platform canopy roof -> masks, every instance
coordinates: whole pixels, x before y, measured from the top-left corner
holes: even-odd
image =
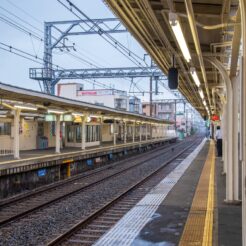
[[[51,112],[64,112],[64,114],[71,113],[79,113],[90,116],[98,116],[109,117],[113,119],[120,120],[138,121],[143,123],[158,123],[173,124],[173,122],[168,121],[142,115],[125,111],[122,111],[107,107],[79,101],[61,97],[50,95],[40,92],[32,90],[9,85],[0,82],[0,107],[1,111],[6,111],[6,109],[12,110],[19,108],[24,112],[36,114],[46,114],[50,111]]]
[[[173,66],[173,56],[175,66],[178,68],[180,76],[179,83],[179,90],[194,107],[203,115],[209,115],[221,112],[221,101],[226,100],[225,95],[225,84],[221,74],[222,70],[232,78],[236,75],[238,68],[238,60],[240,49],[240,42],[241,32],[239,2],[236,0],[105,0],[106,3],[119,18],[150,55],[166,75],[169,68]],[[184,54],[185,50],[178,25],[181,27],[181,31],[186,42],[191,59],[185,59]],[[198,78],[200,82],[199,88],[193,79],[194,73],[190,73],[191,69],[196,70]]]

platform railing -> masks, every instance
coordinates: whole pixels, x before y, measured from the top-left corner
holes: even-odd
[[[0,149],[0,156],[6,156],[13,155],[13,150],[7,149]]]

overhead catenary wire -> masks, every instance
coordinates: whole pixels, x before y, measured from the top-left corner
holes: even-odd
[[[7,43],[0,42],[0,46],[1,44],[4,48],[1,49],[4,50],[20,56],[24,58],[28,58],[29,56],[30,60],[35,61],[35,62],[40,64],[42,65],[44,64],[40,62],[43,62],[43,59],[26,51],[22,50],[11,45],[5,44]],[[63,69],[64,69],[64,68],[57,65],[56,65],[52,64],[58,68]]]
[[[1,6],[0,5],[0,9],[4,10],[5,12],[14,17],[20,21],[24,23],[37,31],[41,33],[43,33],[43,30],[42,30],[38,28],[32,24],[28,22],[25,20],[24,20],[15,14],[5,8]]]
[[[28,60],[36,63],[41,65],[44,64],[40,61],[37,61],[42,59],[38,57],[34,57],[34,56],[26,52],[24,52],[11,46],[6,46],[5,44],[6,48],[2,47],[0,47],[0,49],[11,53]],[[83,81],[90,83],[93,83],[100,87],[110,89],[115,89],[110,86],[108,86],[95,80],[92,81],[86,80]],[[20,52],[22,53],[17,53]],[[39,59],[37,60],[34,59]],[[1,41],[0,43],[1,45]],[[7,49],[8,48],[10,49]],[[33,57],[35,58],[32,58]]]
[[[99,68],[99,66],[92,64],[94,63],[89,62],[81,57],[78,56],[72,53],[64,53],[67,54],[78,60],[84,64],[86,64],[94,67]],[[21,28],[21,32],[22,30],[26,35],[27,33],[30,37],[34,36],[31,32],[31,30],[30,29],[26,30],[24,29],[25,27],[23,26],[19,27],[18,24],[20,23],[15,23],[17,22],[13,23],[15,26],[15,28]],[[43,42],[42,38],[38,36],[36,36],[38,40],[42,41]],[[37,57],[37,53],[35,56],[35,58],[36,60],[36,56],[40,61],[42,60],[42,59],[38,57]],[[9,45],[7,45],[5,46],[11,49],[12,47]],[[52,65],[56,66],[58,69],[58,67],[63,68],[54,64]],[[34,45],[32,41],[32,46],[34,50]],[[16,54],[16,52],[11,52],[14,54]],[[10,10],[9,13],[11,13]],[[19,52],[21,51],[19,50],[18,50]],[[55,39],[54,36],[53,38]],[[5,50],[8,51],[10,50]],[[33,57],[34,59],[34,56],[32,56]],[[27,21],[26,23],[28,23]],[[28,55],[30,55],[29,53]],[[2,44],[3,46],[3,43]],[[16,50],[17,52],[17,49]]]
[[[37,35],[40,35],[34,32],[28,28],[12,19],[5,15],[1,13],[0,13],[3,17],[0,16],[0,20],[11,26],[27,35],[31,37],[33,37],[39,41],[43,42],[43,38]],[[82,61],[88,65],[96,67],[98,67],[99,66],[94,65],[90,62],[89,62],[81,57],[79,57],[73,54],[69,53],[69,55],[74,57]],[[22,19],[20,18],[14,14],[9,11],[5,9],[0,6],[1,9],[3,9],[20,20]],[[25,20],[25,24],[30,24],[33,28],[34,26],[29,23],[26,21]],[[38,30],[43,34],[44,32],[39,29]],[[54,39],[56,38],[54,37],[53,37]],[[32,45],[33,47],[33,42]]]
[[[75,5],[69,0],[65,0],[69,5],[70,7],[68,7],[65,3],[61,2],[64,0],[57,0],[59,3],[72,13],[79,19],[82,20],[82,19],[79,15],[75,13],[71,7],[72,7],[79,13],[84,17],[90,22],[93,24],[91,25],[87,22],[84,23],[90,28],[95,31],[107,42],[116,49],[122,54],[136,65],[139,67],[143,67],[144,66],[140,63],[139,59],[147,65],[143,59],[141,58],[118,41],[109,34],[103,30],[100,26],[91,19],[82,11]]]
[[[23,13],[28,16],[36,22],[40,24],[41,23],[42,25],[42,22],[32,15],[22,8],[18,6],[11,1],[9,0],[4,0],[6,1],[11,5],[15,7],[17,9]]]
[[[1,21],[5,21],[5,23],[12,26],[13,27],[30,36],[33,48],[35,53],[34,45],[32,41],[32,37],[42,42],[43,42],[43,38],[39,36],[40,35],[35,31],[41,32],[39,33],[44,33],[45,32],[26,21],[21,18],[7,9],[0,6],[0,10],[1,9],[25,24],[36,30],[36,31],[31,30],[31,29],[21,24],[16,21],[5,15],[1,14],[3,16],[3,20]],[[102,66],[100,66],[96,65],[77,55],[72,53],[73,51],[71,48],[71,52],[67,54],[71,56],[84,64],[98,68]],[[12,1],[5,0],[7,1],[16,8],[17,8],[29,16],[33,19],[34,18],[36,22],[41,23],[40,21],[31,15],[27,12],[11,2]],[[13,51],[14,47],[13,48],[11,45],[12,49],[5,49],[5,51],[12,51],[12,53],[23,57],[24,52],[16,49],[14,53]],[[37,60],[43,61],[44,60],[39,57],[38,58],[36,53],[34,56],[33,54],[31,59],[37,63]],[[76,52],[84,56],[85,55],[80,52],[78,52],[76,48]],[[57,65],[52,64],[58,68],[63,68]],[[143,89],[141,89],[137,86],[136,88],[141,91]],[[31,58],[30,53],[25,57],[26,58],[30,56]],[[135,82],[134,84],[133,83],[134,87],[136,86]],[[119,42],[118,45],[122,45]],[[124,79],[128,81],[126,77]],[[8,48],[11,46],[9,44]],[[54,38],[55,40],[55,37],[51,37]],[[70,39],[69,42],[71,42]],[[41,64],[40,61],[39,64]]]
[[[118,50],[117,46],[115,46],[115,44],[120,45],[118,46],[123,47],[124,51],[128,52],[127,53],[127,55],[123,52],[120,50],[119,50],[121,54],[122,54],[130,60],[136,65],[141,68],[146,69],[134,58],[133,57],[134,61],[130,58],[132,58],[131,54],[135,55],[135,56],[146,64],[146,66],[148,66],[146,62],[141,58],[133,52],[128,49],[118,41],[115,39],[109,34],[103,31],[98,25],[79,9],[70,1],[67,0],[68,3],[74,7],[88,20],[93,23],[93,26],[90,26],[86,21],[85,23],[88,27],[95,31],[97,31],[94,26],[97,26],[98,29],[101,30],[102,33],[99,35],[106,41]],[[56,0],[67,9],[72,12],[75,16],[81,20],[80,16],[75,13],[63,3],[59,0]],[[112,43],[103,37],[102,34],[104,34],[112,40],[113,40],[114,43]],[[81,25],[79,26],[84,30],[85,30]],[[137,87],[136,88],[140,91],[142,90]],[[133,85],[136,86],[136,84]]]
[[[11,5],[13,6],[21,12],[28,16],[33,20],[40,25],[43,25],[43,22],[38,19],[29,13],[25,10],[15,4],[12,1],[8,0],[4,0],[6,1]],[[79,51],[77,50],[79,49],[81,50],[82,48],[76,44],[75,46],[76,48],[76,52],[83,56],[84,56],[93,63],[95,64],[98,62],[95,62],[92,58],[87,56],[86,54],[82,53]],[[44,31],[34,26],[28,22],[25,21],[25,23],[39,31],[43,34],[44,34]],[[11,11],[7,10],[11,15],[15,16],[15,14],[9,12]],[[68,39],[68,42],[73,43],[73,42]],[[104,67],[99,64],[98,66],[100,67]],[[95,56],[95,54],[92,55]],[[56,37],[51,37],[54,38]],[[87,50],[86,52],[88,52]]]
[[[29,57],[18,53],[12,50],[6,48],[0,47],[0,49],[11,53],[26,59],[42,65],[42,63]]]
[[[18,24],[17,25],[15,21],[11,20],[11,18],[7,17],[2,14],[1,15],[3,16],[0,16],[0,20],[5,23],[26,34],[33,37],[38,40],[42,42],[43,42],[43,39],[35,34],[29,29],[23,27],[23,25]]]

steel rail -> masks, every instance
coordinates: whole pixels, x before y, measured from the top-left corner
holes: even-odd
[[[137,156],[141,154],[143,156],[159,151],[163,149],[167,149],[171,147],[179,146],[180,143],[173,144],[169,143],[171,145],[165,145],[159,146],[155,148],[144,153],[139,152],[133,156],[128,157],[121,160],[114,161],[114,162],[108,165],[98,168],[94,170],[89,170],[84,173],[80,174],[65,180],[61,180],[51,184],[45,185],[44,187],[40,187],[32,191],[22,194],[12,197],[4,199],[6,200],[0,201],[0,212],[2,207],[8,206],[14,203],[30,197],[36,195],[37,195],[43,192],[46,192],[55,188],[61,187],[73,182],[79,180],[83,178],[87,178],[106,170],[121,164],[125,162],[126,160],[129,161],[134,160]]]
[[[84,219],[79,222],[71,228],[51,241],[47,243],[47,246],[51,246],[60,245],[64,242],[75,233],[82,228],[86,226],[108,209],[115,205],[116,203],[130,192],[147,181],[155,175],[162,169],[172,162],[185,152],[196,144],[197,144],[197,140],[194,144],[194,142],[187,147],[180,151],[174,156],[170,158],[166,161],[159,167],[157,168],[146,177],[145,177],[141,180],[136,182],[135,184],[128,188],[120,194],[107,203],[102,207],[97,210],[93,213],[88,216]],[[199,138],[199,142],[200,140],[202,138]]]
[[[92,187],[101,183],[111,178],[121,174],[137,167],[148,161],[153,160],[153,158],[156,158],[162,155],[167,153],[175,147],[179,147],[181,145],[187,144],[187,142],[182,142],[175,145],[176,146],[171,146],[164,151],[158,150],[161,151],[159,154],[152,156],[144,160],[140,160],[135,164],[122,170],[118,171],[103,178],[92,183],[88,184],[85,185],[79,188],[65,194],[58,196],[51,200],[40,204],[32,208],[26,210],[22,212],[9,217],[1,221],[0,222],[0,226],[2,227],[9,223],[22,218],[42,208],[44,208],[75,194]],[[190,142],[194,141],[192,139],[188,141]],[[145,154],[150,154],[149,152]],[[53,187],[49,189],[49,190],[53,188]],[[47,190],[43,191],[46,192],[46,191]],[[84,178],[86,177],[81,177]]]

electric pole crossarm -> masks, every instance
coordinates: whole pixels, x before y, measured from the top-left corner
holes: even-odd
[[[60,25],[71,24],[71,22],[76,23],[74,24],[87,23],[91,23],[91,21],[92,21],[98,24],[105,24],[105,25],[107,24],[116,22],[118,24],[119,22],[121,26],[122,25],[118,18],[95,18],[97,19],[86,20],[88,19],[83,20],[77,19],[79,20],[70,20],[58,21],[54,21],[46,22],[47,24],[52,25]]]
[[[75,69],[53,70],[52,72],[54,80],[55,79],[86,79],[107,78],[124,78],[147,77],[156,76],[161,77],[165,77],[161,70],[158,69],[153,67],[140,68],[136,67],[128,67],[124,68],[107,68],[79,69]],[[30,68],[29,74],[31,79],[40,80],[42,80],[42,75],[45,75],[45,71],[42,71],[42,68]]]
[[[54,44],[52,44],[51,49],[55,48],[57,44],[67,36],[68,36],[68,34],[73,28],[76,24],[71,24],[63,33],[62,31],[62,35],[57,39],[56,40]]]
[[[90,35],[94,34],[113,33],[123,33],[127,32],[127,30],[117,18],[107,18],[103,19],[82,20],[53,21],[55,22],[45,22],[45,25],[52,27],[58,30],[63,34],[66,34],[62,37],[68,36],[77,35]],[[73,27],[80,25],[82,31],[76,31],[70,32]],[[68,27],[66,31],[61,31],[62,26],[63,26],[67,27],[69,24],[69,29]],[[92,25],[94,26],[88,26],[89,23],[91,25],[91,23],[95,23]],[[63,38],[61,37],[57,39],[61,40]]]
[[[72,36],[81,35],[96,34],[101,34],[103,33],[99,31],[101,30],[97,31],[91,30],[90,31],[76,32],[70,32],[65,36]],[[125,30],[114,30],[112,29],[111,31],[107,31],[107,33],[112,33],[110,34],[115,33],[113,34],[120,33],[124,33],[127,31]],[[102,32],[105,33],[105,32],[106,31]]]

